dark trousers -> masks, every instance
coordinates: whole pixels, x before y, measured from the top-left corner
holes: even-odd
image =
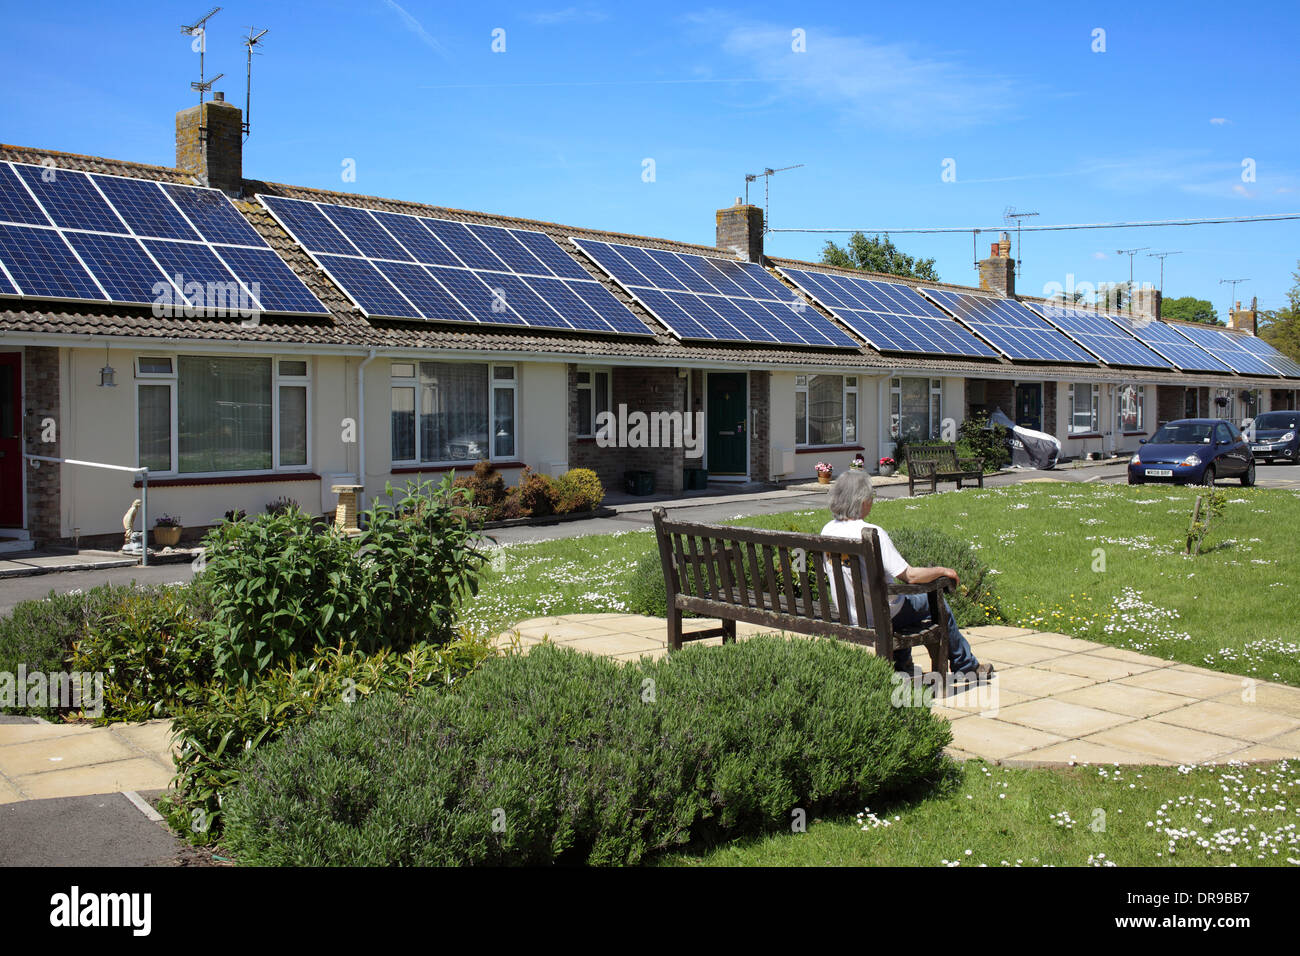
[[[973,654],[969,644],[960,632],[945,599],[944,606],[947,611],[949,646],[949,662],[952,671],[958,673],[974,670],[979,663]],[[930,622],[930,610],[928,597],[922,594],[905,595],[903,608],[891,619],[896,627],[908,628]],[[895,652],[894,661],[895,667],[911,671],[913,665],[911,648],[900,648]]]

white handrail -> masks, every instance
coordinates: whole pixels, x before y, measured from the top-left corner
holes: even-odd
[[[147,519],[148,513],[147,496],[149,469],[145,467],[123,466],[105,463],[35,455],[24,452],[24,458],[36,462],[47,462],[83,466],[136,474],[140,475],[142,484],[141,515],[142,536],[141,547],[141,566],[148,567],[148,532]]]

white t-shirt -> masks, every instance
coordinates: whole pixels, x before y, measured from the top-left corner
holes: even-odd
[[[864,529],[870,528],[875,530],[880,545],[882,562],[888,584],[893,583],[909,566],[899,553],[885,530],[864,520],[848,521],[836,519],[826,524],[820,533],[825,536],[841,537],[860,542]],[[902,608],[905,600],[903,595],[894,595],[889,598],[890,616],[896,616]],[[851,594],[853,586],[851,569],[839,563],[847,594]],[[849,614],[851,623],[857,625],[856,600],[850,603]],[[824,559],[828,576],[835,573],[829,554]],[[866,600],[869,627],[874,626],[870,602]],[[836,590],[832,583],[830,597],[831,603],[837,607]],[[864,568],[863,579],[866,577]]]

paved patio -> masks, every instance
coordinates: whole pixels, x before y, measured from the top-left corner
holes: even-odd
[[[987,686],[936,699],[934,711],[952,721],[953,743],[949,751],[956,758],[979,757],[1006,765],[1045,766],[1074,764],[1189,764],[1264,761],[1300,757],[1300,688],[1238,677],[1062,635],[1004,626],[989,626],[963,630],[979,660],[995,664],[998,677]],[[624,661],[667,654],[665,620],[635,615],[589,614],[530,619],[498,638],[501,647],[516,643],[524,650],[544,640]],[[741,639],[766,630],[743,622],[736,628]],[[716,624],[709,620],[687,619],[683,628],[692,631]],[[928,668],[928,653],[918,647],[915,662]],[[702,643],[718,644],[720,637]]]
[[[170,721],[160,719],[137,724],[119,724],[97,727],[90,724],[0,723],[0,804],[35,799],[133,791],[166,789],[175,772],[171,757]]]

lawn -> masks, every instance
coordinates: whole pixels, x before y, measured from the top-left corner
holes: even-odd
[[[932,527],[971,542],[996,573],[997,591],[1006,622],[1071,635],[1222,671],[1300,685],[1300,606],[1292,591],[1300,577],[1300,552],[1293,543],[1300,520],[1300,493],[1227,486],[1228,504],[1206,536],[1207,552],[1192,558],[1182,554],[1196,488],[1071,483],[1022,485],[878,502],[871,519],[885,528]],[[496,551],[477,598],[468,605],[465,621],[472,629],[496,633],[523,619],[545,615],[624,610],[625,581],[639,558],[655,546],[652,531],[637,531],[506,547]],[[819,510],[738,519],[738,524],[816,532],[830,516]]]
[[[1300,866],[1300,840],[1293,797],[1300,782],[1300,763],[1284,761],[1267,765],[1207,767],[1076,767],[1057,770],[1004,768],[971,759],[938,794],[911,803],[866,807],[858,819],[810,820],[806,831],[734,843],[703,854],[675,854],[660,861],[667,865],[752,866],[993,866],[1271,866]]]

